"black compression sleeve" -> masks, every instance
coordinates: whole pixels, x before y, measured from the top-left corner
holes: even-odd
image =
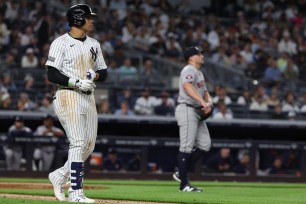
[[[97,81],[99,82],[103,82],[106,81],[108,75],[107,70],[108,69],[101,69],[96,71],[99,75],[99,77]]]
[[[57,69],[53,67],[49,66],[48,65],[48,69],[47,73],[48,79],[50,82],[64,86],[68,86],[69,77],[63,74]]]

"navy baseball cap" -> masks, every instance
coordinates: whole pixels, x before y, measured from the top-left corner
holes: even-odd
[[[16,122],[24,122],[24,121],[23,117],[19,116],[15,116],[14,119]]]
[[[186,61],[192,56],[194,55],[203,54],[204,52],[204,50],[197,48],[199,47],[193,46],[188,48],[187,48],[184,53],[184,57]]]

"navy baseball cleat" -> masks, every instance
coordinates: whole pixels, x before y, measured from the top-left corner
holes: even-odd
[[[180,191],[185,192],[203,192],[203,189],[198,187],[192,186],[189,184],[186,185],[182,188],[180,188]]]
[[[179,172],[177,170],[173,175],[173,179],[179,182],[181,182],[181,180],[179,176]]]

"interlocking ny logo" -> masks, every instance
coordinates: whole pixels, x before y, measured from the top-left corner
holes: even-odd
[[[96,52],[92,46],[90,50],[90,51],[92,55],[92,59],[93,59],[95,63],[97,56],[98,50],[96,47]]]

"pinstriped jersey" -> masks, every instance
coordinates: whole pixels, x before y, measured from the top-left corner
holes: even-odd
[[[189,64],[185,66],[181,72],[180,76],[179,85],[179,90],[178,103],[185,103],[196,106],[200,106],[200,104],[194,99],[190,96],[188,94],[183,87],[184,83],[192,83],[198,93],[203,97],[205,92],[206,90],[207,92],[207,87],[205,81],[203,73],[192,65]]]
[[[96,71],[100,69],[106,69],[107,67],[105,61],[103,57],[101,48],[99,43],[96,39],[86,36],[86,40],[83,42],[72,37],[67,33],[55,39],[51,44],[47,61],[45,65],[54,67],[67,76],[71,78],[80,79],[86,79],[86,73],[90,68]]]

